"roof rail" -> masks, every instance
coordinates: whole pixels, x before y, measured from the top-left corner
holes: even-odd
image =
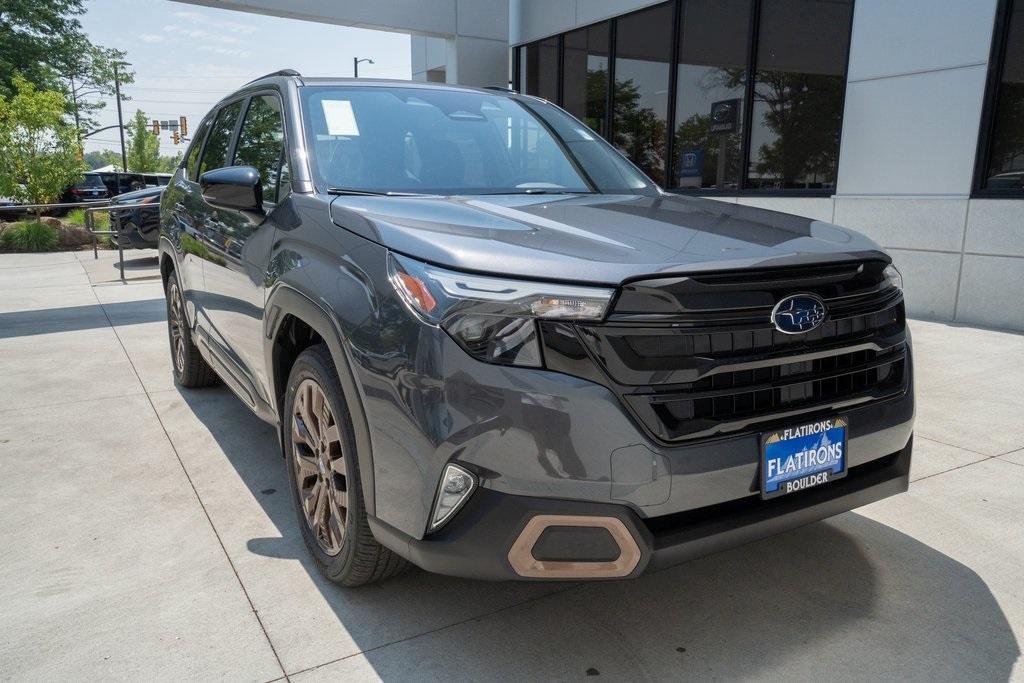
[[[288,76],[301,78],[301,74],[297,70],[291,69],[282,69],[277,71],[266,74],[257,78],[253,79],[246,84],[255,82],[267,78],[275,76]]]
[[[490,90],[512,93],[513,94],[520,94],[514,89],[509,87],[492,85],[493,86],[484,86],[483,89]]]

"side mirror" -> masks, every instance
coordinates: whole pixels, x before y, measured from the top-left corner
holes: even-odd
[[[207,171],[200,176],[199,182],[203,199],[213,207],[262,213],[263,209],[262,187],[258,170],[251,166],[230,166]]]

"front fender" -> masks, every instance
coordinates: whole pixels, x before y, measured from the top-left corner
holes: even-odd
[[[374,515],[376,511],[372,446],[363,400],[352,370],[352,364],[339,321],[325,307],[286,283],[278,282],[267,298],[264,325],[264,353],[270,387],[270,396],[275,398],[279,438],[283,444],[285,424],[282,400],[284,393],[283,383],[278,378],[275,344],[283,322],[290,315],[302,320],[323,339],[329,350],[338,373],[342,390],[352,422],[364,502],[368,514]]]

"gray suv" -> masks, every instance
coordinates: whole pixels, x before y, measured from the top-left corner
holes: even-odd
[[[185,388],[223,381],[254,413],[277,427],[302,536],[326,577],[349,586],[390,576],[411,563],[434,572],[485,579],[621,579],[812,522],[907,490],[914,410],[910,338],[905,324],[901,277],[880,247],[856,233],[831,224],[724,202],[666,194],[583,123],[544,100],[504,91],[382,81],[306,78],[287,70],[258,79],[225,98],[206,116],[160,201],[160,262],[166,293],[174,377]]]

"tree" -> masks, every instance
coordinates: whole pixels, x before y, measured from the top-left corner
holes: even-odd
[[[135,115],[126,127],[128,138],[127,160],[128,170],[134,172],[154,172],[159,170],[160,160],[159,150],[160,144],[159,138],[152,133],[144,111],[137,110]]]
[[[173,173],[181,162],[183,157],[183,152],[179,152],[173,155],[160,156],[157,171],[165,173]]]
[[[64,121],[66,99],[61,92],[41,90],[25,79],[15,76],[12,80],[15,95],[8,97],[0,97],[0,195],[13,197],[23,202],[44,203],[55,200],[67,186],[77,182],[81,177],[84,166],[78,155],[77,131]]]
[[[41,90],[61,90],[68,95],[66,113],[74,115],[77,101],[81,128],[92,126],[94,112],[103,107],[103,103],[87,103],[81,98],[90,95],[111,95],[113,91],[113,63],[121,62],[120,79],[123,84],[133,82],[133,73],[123,61],[124,52],[94,46],[83,31],[78,16],[84,13],[83,0],[1,0],[0,5],[0,97],[9,97],[15,94],[14,75],[18,74]]]
[[[99,47],[91,45],[79,53],[62,80],[70,101],[77,128],[85,133],[97,127],[96,113],[105,107],[105,101],[90,101],[86,98],[99,96],[109,98],[116,97],[118,91],[115,82],[119,81],[121,86],[134,83],[134,75],[125,60],[126,52],[119,50]],[[126,101],[131,98],[121,94],[121,100]]]
[[[112,165],[119,169],[121,165],[121,158],[120,153],[107,149],[100,151],[94,151],[85,153],[84,160],[87,167],[91,170],[107,166]]]

